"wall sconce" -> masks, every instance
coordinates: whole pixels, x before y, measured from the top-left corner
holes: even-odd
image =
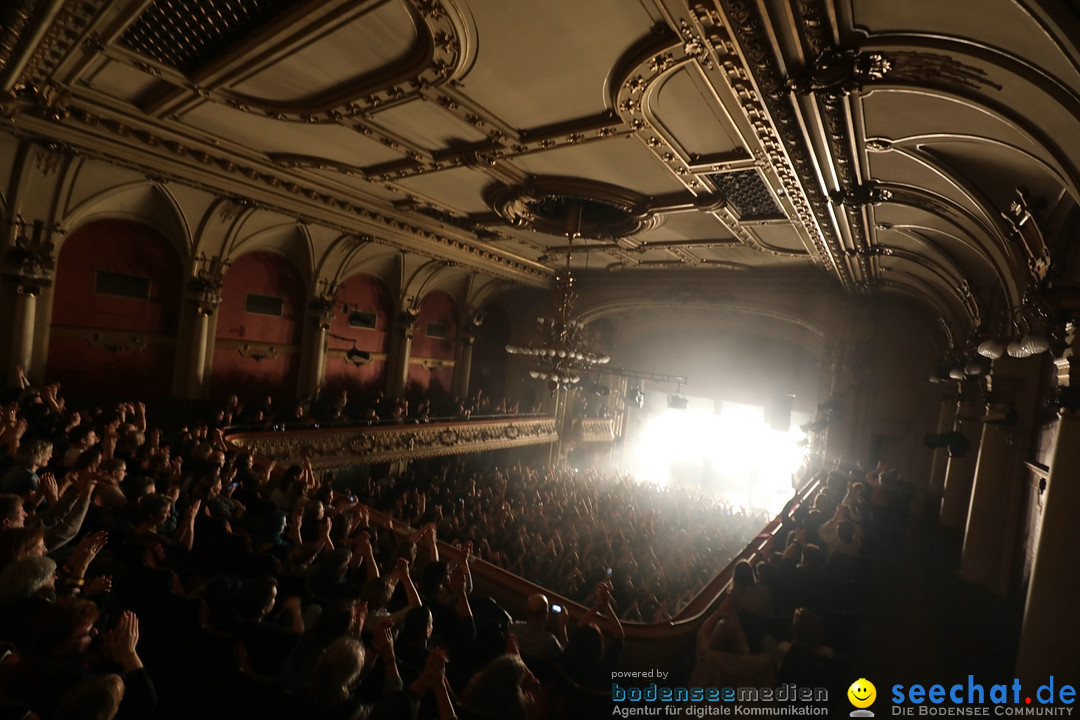
[[[241,356],[260,361],[267,359],[275,359],[279,356],[279,352],[276,347],[272,345],[250,344],[244,344],[237,349]]]
[[[370,352],[357,349],[354,343],[354,346],[345,352],[345,360],[357,367],[363,366],[372,363],[372,356]]]
[[[93,333],[86,339],[91,347],[104,349],[113,354],[128,351],[139,351],[146,345],[146,341],[142,336],[136,335],[125,336],[115,334]]]

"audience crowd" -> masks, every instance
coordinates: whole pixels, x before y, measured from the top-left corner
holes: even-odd
[[[594,586],[610,580],[616,605],[625,620],[652,622],[670,619],[761,530],[769,518],[765,514],[732,507],[707,494],[637,482],[631,477],[591,469],[510,467],[470,471],[463,459],[434,468],[418,466],[398,481],[370,482],[365,491],[371,505],[413,525],[434,524],[440,538],[453,543],[471,542],[477,556],[541,586],[585,604]]]
[[[282,468],[262,466],[226,442],[223,429],[243,416],[276,423],[267,403],[251,416],[233,396],[206,421],[154,428],[142,402],[78,411],[66,405],[58,384],[35,388],[23,379],[13,398],[0,411],[0,718],[224,718],[257,715],[286,718],[557,718],[589,716],[587,700],[604,699],[623,648],[623,622],[669,619],[761,529],[767,518],[680,491],[586,469],[511,467],[473,469],[464,460],[414,465],[402,478],[379,477],[355,486],[316,476],[309,463]],[[740,567],[726,603],[701,627],[692,675],[702,683],[762,659],[774,670],[813,655],[827,655],[828,629],[813,608],[827,608],[826,573],[859,573],[887,510],[901,505],[903,482],[878,471],[870,481],[853,482],[850,473],[829,473],[811,509],[802,504],[784,515],[783,546],[756,567]],[[537,591],[517,623],[495,601],[474,592],[470,560],[488,561],[586,607],[574,616]],[[344,410],[349,402],[340,396],[315,414]],[[291,412],[299,419],[310,409],[298,404]]]

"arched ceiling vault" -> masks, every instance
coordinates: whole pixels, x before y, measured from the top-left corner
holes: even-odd
[[[4,148],[28,147],[116,170],[115,185],[145,176],[162,188],[194,188],[238,209],[224,242],[240,242],[233,231],[267,222],[304,228],[284,234],[307,273],[326,281],[400,261],[399,292],[458,286],[473,274],[503,283],[542,288],[566,261],[566,221],[571,208],[581,208],[580,235],[569,252],[571,268],[612,296],[594,312],[617,314],[618,289],[662,278],[677,289],[684,274],[777,287],[774,278],[827,276],[849,305],[876,294],[913,297],[958,338],[1019,302],[1030,285],[1064,271],[1080,198],[1080,14],[1072,0],[982,0],[977,4],[931,0],[599,0],[509,4],[482,0],[188,0],[18,0],[0,8],[0,116],[6,119]],[[23,197],[48,188],[47,172],[25,163]],[[1049,264],[1031,256],[1044,239]],[[95,170],[93,182],[109,187],[108,173]]]

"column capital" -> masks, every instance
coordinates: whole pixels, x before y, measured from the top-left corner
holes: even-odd
[[[411,340],[414,334],[419,314],[419,309],[411,306],[399,311],[395,318],[395,326],[398,332],[405,337]]]
[[[47,228],[42,220],[33,221],[31,237],[26,234],[28,224],[19,216],[14,222],[20,229],[11,247],[4,253],[3,260],[7,271],[13,275],[20,284],[26,283],[40,286],[49,282],[51,272],[55,269],[54,244],[51,239],[53,233],[61,232],[61,228],[57,225]]]
[[[1059,387],[1080,387],[1080,356],[1077,352],[1080,347],[1080,333],[1077,332],[1078,324],[1074,318],[1064,324],[1064,348],[1054,359],[1057,379]]]
[[[338,293],[342,287],[342,283],[322,278],[319,282],[319,287],[309,305],[312,319],[317,322],[321,330],[329,330],[331,322],[335,318],[334,310],[336,306]]]
[[[1059,415],[1063,416],[1080,417],[1080,355],[1077,351],[1080,347],[1080,325],[1076,319],[1070,319],[1064,323],[1063,349],[1054,356],[1056,387],[1049,402],[1050,406],[1056,408]]]
[[[17,284],[16,291],[18,295],[28,297],[35,297],[40,294],[41,290],[40,283],[32,279],[23,277],[17,280]]]
[[[219,256],[209,258],[201,254],[196,260],[199,264],[195,275],[189,283],[191,295],[196,304],[196,315],[201,316],[208,316],[213,314],[222,301],[222,289],[224,274],[230,263]]]

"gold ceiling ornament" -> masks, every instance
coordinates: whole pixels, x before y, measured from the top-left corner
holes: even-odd
[[[506,345],[506,352],[515,355],[522,355],[533,359],[534,367],[528,372],[532,378],[546,381],[548,389],[553,393],[560,389],[566,389],[578,383],[585,372],[595,365],[607,364],[610,360],[609,356],[591,349],[586,341],[583,322],[573,317],[573,307],[576,297],[573,289],[574,279],[570,269],[574,237],[580,237],[581,219],[582,210],[580,205],[572,204],[567,207],[566,235],[567,239],[566,266],[558,270],[555,277],[554,313],[551,318],[537,317],[537,333],[533,340],[526,346]]]

